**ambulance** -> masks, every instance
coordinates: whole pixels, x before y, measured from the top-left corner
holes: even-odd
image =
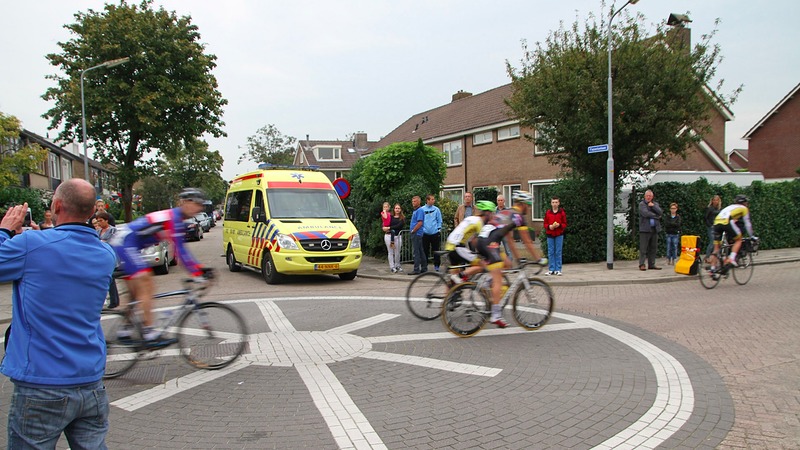
[[[336,274],[343,280],[351,280],[355,278],[362,259],[360,239],[357,229],[349,219],[337,192],[326,175],[312,168],[295,166],[276,166],[261,164],[258,170],[241,175],[232,180],[226,196],[223,227],[223,249],[230,272],[237,272],[244,268],[260,272],[268,284],[278,284],[288,275]]]

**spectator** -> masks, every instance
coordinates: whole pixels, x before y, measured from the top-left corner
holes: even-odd
[[[414,209],[410,223],[410,231],[412,242],[412,248],[414,269],[408,275],[416,275],[423,272],[423,268],[427,269],[427,263],[425,253],[423,246],[423,231],[424,213],[421,207],[421,200],[419,196],[412,197],[412,206]]]
[[[650,190],[646,190],[643,200],[639,204],[639,238],[640,243],[639,247],[639,269],[643,271],[648,269],[655,270],[661,270],[661,268],[656,266],[656,255],[657,249],[658,233],[661,229],[661,221],[662,211],[658,203],[654,201],[654,193]],[[645,267],[645,259],[648,265]]]
[[[388,227],[384,227],[386,245],[388,254],[389,264],[392,273],[402,272],[400,256],[402,245],[402,238],[399,233],[405,226],[405,217],[399,204],[394,204],[393,212],[390,218],[390,223]]]
[[[422,207],[424,215],[423,232],[423,246],[425,254],[425,258],[422,271],[426,273],[428,260],[433,255],[434,270],[438,272],[440,268],[440,256],[434,252],[439,251],[441,238],[440,235],[442,224],[442,217],[440,209],[434,205],[435,201],[435,196],[429,193],[426,197],[426,205]]]
[[[55,223],[53,220],[52,213],[50,209],[47,209],[44,214],[44,219],[43,221],[39,223],[39,228],[42,230],[46,229],[53,228],[55,227]]]
[[[101,242],[107,242],[113,236],[116,231],[116,227],[110,225],[110,215],[105,211],[97,211],[95,217],[96,222],[96,226]]]
[[[705,254],[704,262],[709,263],[709,258],[714,247],[714,222],[717,215],[721,209],[721,197],[718,195],[714,195],[706,208],[704,213],[705,223],[707,227],[707,236],[708,242]]]
[[[566,212],[560,206],[560,199],[557,197],[552,197],[551,202],[551,208],[546,211],[543,224],[545,230],[547,242],[549,269],[546,275],[551,275],[562,276],[562,264],[563,234],[567,224]]]
[[[504,211],[504,210],[508,209],[505,204],[505,198],[503,194],[499,194],[496,199],[497,201],[497,205],[496,212]],[[500,244],[504,251],[506,256],[508,260],[513,260],[513,256],[505,240],[503,240]]]
[[[463,221],[465,217],[469,217],[473,215],[473,196],[471,192],[466,192],[464,195],[464,204],[459,205],[456,211],[454,219],[454,225],[457,227],[461,221]]]
[[[97,199],[95,202],[95,207],[94,212],[87,222],[95,227],[94,219],[95,220],[97,212],[101,211],[106,211],[105,202],[101,199]],[[116,226],[114,217],[109,214],[109,224],[112,226]]]
[[[677,203],[670,203],[670,213],[664,218],[664,227],[666,235],[666,239],[667,261],[668,265],[673,265],[680,254],[679,249],[679,245],[681,229],[681,216],[677,213],[678,209]]]
[[[71,448],[105,448],[109,411],[108,397],[102,381],[106,358],[104,335],[100,324],[101,312],[116,261],[113,250],[97,238],[97,232],[86,223],[92,214],[95,192],[94,187],[82,179],[72,179],[59,184],[51,205],[59,225],[46,233],[25,233],[15,236],[20,230],[27,205],[20,205],[10,209],[0,222],[0,281],[13,282],[12,307],[12,325],[6,353],[0,369],[15,385],[8,415],[8,448],[54,448],[63,432]],[[75,267],[80,267],[80,274],[76,275]]]

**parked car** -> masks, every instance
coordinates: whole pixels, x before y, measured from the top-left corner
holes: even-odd
[[[210,231],[211,225],[211,220],[207,213],[202,212],[197,214],[194,217],[203,229],[203,232],[207,232]]]
[[[157,244],[141,250],[142,258],[153,268],[155,275],[164,275],[169,273],[169,267],[177,264],[174,255],[170,253],[170,247],[169,243],[165,241],[162,241]]]
[[[183,220],[186,228],[184,239],[187,241],[198,241],[203,239],[203,228],[196,219],[194,217]]]

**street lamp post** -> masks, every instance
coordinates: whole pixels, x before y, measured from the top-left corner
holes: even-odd
[[[108,68],[123,64],[129,61],[130,57],[121,58],[107,61],[97,65],[81,71],[80,79],[81,99],[82,131],[84,156],[85,157],[84,164],[84,176],[86,181],[90,181],[89,171],[87,142],[85,109],[84,94],[84,74],[95,69],[104,67]]]
[[[607,39],[608,55],[608,85],[607,89],[608,117],[608,146],[607,169],[607,249],[607,267],[609,270],[613,269],[614,253],[614,228],[613,224],[614,208],[614,171],[613,146],[613,118],[612,113],[613,109],[612,90],[612,24],[613,18],[629,4],[635,4],[640,0],[628,0],[624,5],[617,10],[613,12],[613,6],[609,17]]]

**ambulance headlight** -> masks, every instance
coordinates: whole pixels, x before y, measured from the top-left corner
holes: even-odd
[[[279,247],[289,250],[297,250],[298,248],[296,241],[289,235],[278,234],[277,240]]]
[[[360,238],[359,234],[355,234],[352,239],[350,244],[350,248],[353,249],[359,248],[361,247],[360,242]]]

